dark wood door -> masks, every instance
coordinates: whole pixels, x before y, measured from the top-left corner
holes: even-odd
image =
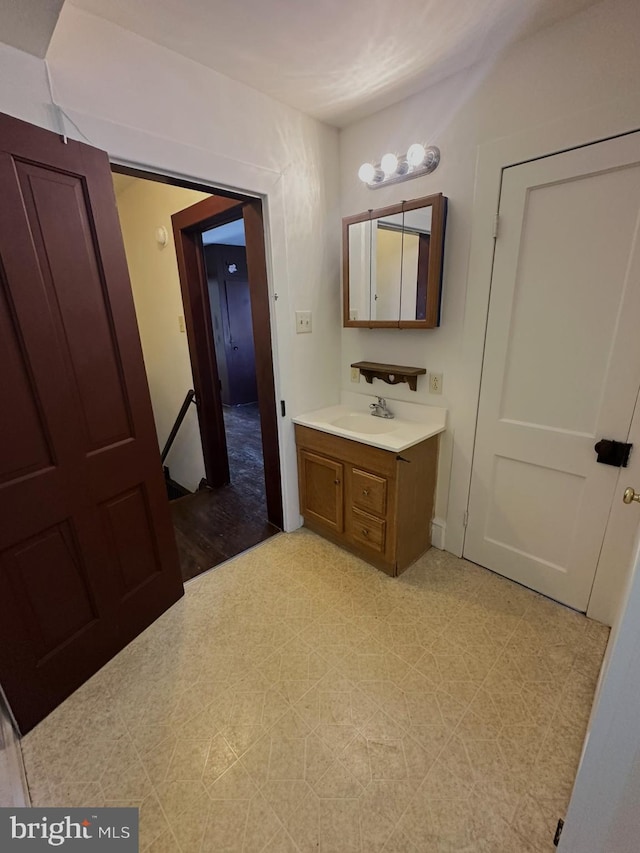
[[[25,733],[182,595],[179,565],[164,484],[107,154],[0,114],[0,411],[0,681],[21,731]]]
[[[236,260],[240,261],[245,254],[244,248],[232,247],[221,247],[222,271],[224,276],[223,283],[226,305],[226,321],[228,326],[227,349],[227,358],[230,401],[232,405],[254,402],[258,400],[252,320],[250,286],[245,272],[244,281],[240,276],[241,266]]]
[[[249,281],[227,281],[225,286],[229,325],[228,354],[230,399],[232,406],[258,401],[256,378]]]

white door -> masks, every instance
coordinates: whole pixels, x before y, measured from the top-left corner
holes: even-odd
[[[629,434],[626,440],[633,444],[634,449],[630,456],[628,466],[619,470],[614,496],[599,557],[596,576],[586,615],[612,626],[617,623],[624,594],[628,580],[629,565],[634,551],[634,544],[640,522],[640,503],[634,502],[629,506],[624,504],[621,498],[626,487],[632,487],[635,483],[640,489],[640,399],[637,399]]]
[[[464,555],[470,559],[581,611],[586,609],[620,469],[597,463],[593,445],[601,438],[626,441],[640,384],[640,248],[638,238],[640,203],[640,132],[505,169],[501,191],[499,236],[496,245]]]

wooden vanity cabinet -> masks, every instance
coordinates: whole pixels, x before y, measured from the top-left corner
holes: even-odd
[[[298,460],[300,511],[308,528],[343,546],[387,573],[394,576],[402,572],[430,547],[438,446],[438,436],[432,437],[399,453],[384,450],[307,427],[295,425]]]

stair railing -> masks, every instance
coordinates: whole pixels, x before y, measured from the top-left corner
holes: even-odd
[[[197,402],[195,398],[195,391],[191,388],[187,393],[165,444],[161,454],[161,462],[164,463],[188,410],[189,406],[193,401],[197,406]]]

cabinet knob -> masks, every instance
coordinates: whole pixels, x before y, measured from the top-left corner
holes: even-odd
[[[362,530],[362,534],[364,537],[368,537],[369,536],[369,532],[368,529],[364,528]]]
[[[334,480],[334,484],[339,485],[340,483],[340,479],[335,478],[337,479]]]
[[[366,497],[369,495],[369,489],[363,489],[362,491],[362,495]]]

